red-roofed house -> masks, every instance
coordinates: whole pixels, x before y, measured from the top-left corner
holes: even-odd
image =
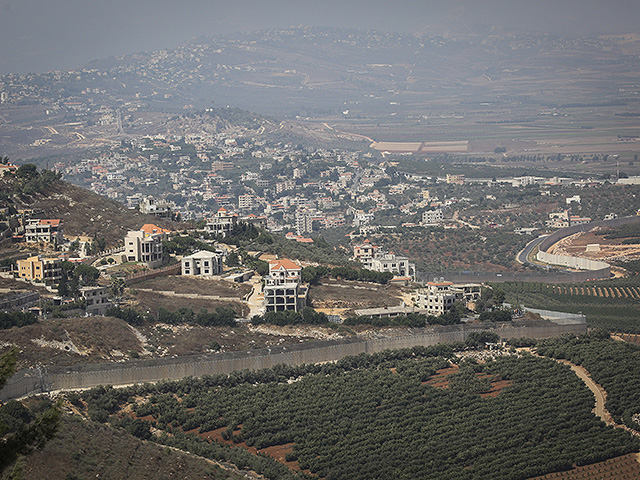
[[[57,244],[61,243],[63,239],[61,219],[29,219],[25,228],[25,239],[27,243],[36,243],[41,242]]]
[[[125,252],[128,262],[139,262],[144,264],[150,268],[156,268],[162,264],[163,254],[162,242],[167,238],[167,234],[171,231],[152,224],[145,224],[139,231],[129,231],[125,238]]]
[[[0,164],[0,177],[6,175],[4,174],[12,173],[16,173],[16,172],[18,168],[16,165],[9,163],[7,164]]]
[[[146,236],[158,233],[164,234],[168,234],[171,233],[171,230],[165,229],[157,226],[153,224],[145,224],[139,229],[144,232]]]
[[[265,278],[264,294],[265,310],[267,312],[283,311],[288,310],[301,311],[306,304],[306,300],[307,288],[300,285],[301,277],[301,267],[290,260],[286,259],[280,259],[269,262],[269,274]]]

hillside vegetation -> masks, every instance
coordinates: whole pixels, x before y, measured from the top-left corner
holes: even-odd
[[[146,223],[153,223],[168,229],[172,224],[166,220],[150,215],[145,215],[136,210],[129,210],[123,204],[60,180],[54,173],[46,170],[41,172],[33,171],[29,174],[32,178],[27,181],[19,177],[7,176],[0,178],[0,203],[18,210],[33,210],[41,218],[59,218],[63,221],[64,235],[71,237],[83,235],[104,237],[109,247],[121,243],[128,230],[136,230]]]

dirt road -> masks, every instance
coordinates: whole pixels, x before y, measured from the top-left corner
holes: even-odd
[[[595,415],[602,419],[607,425],[616,425],[612,417],[605,407],[606,397],[606,391],[592,380],[588,372],[584,367],[575,365],[568,361],[564,360],[558,360],[558,362],[568,365],[574,372],[586,385],[594,394],[596,402],[594,410]]]

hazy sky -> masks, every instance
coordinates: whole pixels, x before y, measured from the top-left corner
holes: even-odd
[[[0,74],[35,72],[70,69],[94,59],[146,50],[175,47],[201,35],[214,36],[241,31],[250,31],[299,25],[349,27],[419,33],[438,33],[441,29],[465,31],[475,25],[486,27],[493,25],[511,29],[555,32],[627,32],[640,30],[640,2],[636,0],[342,0],[171,0],[0,0]]]

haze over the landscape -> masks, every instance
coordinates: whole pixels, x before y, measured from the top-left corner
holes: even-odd
[[[82,479],[87,478],[242,480],[559,480],[640,478],[640,0],[233,0],[59,0],[0,0],[0,480]]]
[[[633,0],[577,0],[553,1],[493,0],[415,1],[389,2],[378,0],[325,1],[320,2],[285,0],[273,2],[246,0],[231,2],[190,0],[183,2],[141,0],[137,1],[111,0],[103,2],[88,2],[77,0],[54,2],[39,0],[5,0],[0,3],[0,74],[39,72],[70,69],[95,59],[147,50],[171,48],[199,36],[213,36],[298,25],[375,29],[408,33],[460,33],[477,30],[485,32],[492,28],[541,32],[582,34],[587,33],[623,33],[634,29],[640,16],[640,4]]]

